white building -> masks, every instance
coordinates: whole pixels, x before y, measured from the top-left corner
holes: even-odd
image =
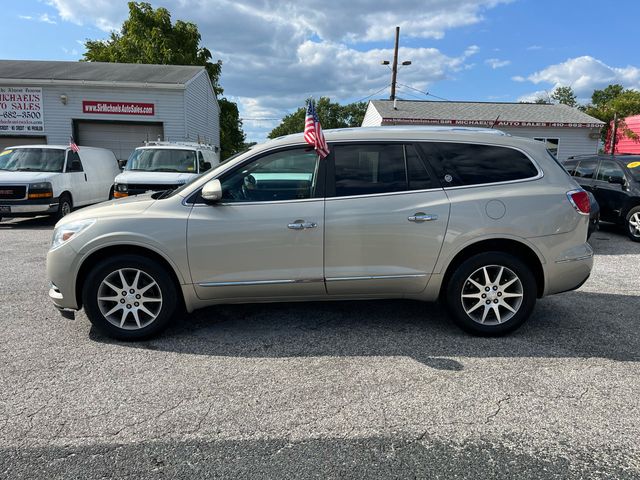
[[[389,100],[376,100],[370,101],[361,126],[408,125],[450,125],[484,127],[492,127],[513,135],[537,139],[546,142],[548,147],[561,161],[573,155],[597,153],[601,129],[604,123],[574,108],[560,104],[503,103],[493,102],[454,102],[432,101],[412,101],[398,100],[394,106],[394,102]]]
[[[126,159],[132,150],[147,140],[198,141],[220,148],[219,119],[219,106],[205,67],[85,62],[30,61],[0,60],[0,147],[19,144],[68,144],[72,135],[78,145],[101,147],[111,149],[118,159]]]

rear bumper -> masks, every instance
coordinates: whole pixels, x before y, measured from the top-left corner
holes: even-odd
[[[580,287],[586,282],[590,275],[593,265],[593,251],[591,247],[588,243],[584,244],[566,251],[552,262],[547,263],[547,274],[548,282],[545,294],[549,295],[574,290]]]

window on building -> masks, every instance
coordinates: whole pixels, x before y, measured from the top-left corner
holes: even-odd
[[[436,170],[438,177],[444,186],[451,186],[472,185],[519,180],[535,177],[538,173],[537,169],[528,157],[520,151],[511,148],[487,145],[459,143],[445,143],[436,142],[429,144],[422,144],[421,147]]]
[[[556,157],[558,156],[559,144],[559,138],[536,137],[534,140],[540,141],[545,143],[545,145],[548,151]]]

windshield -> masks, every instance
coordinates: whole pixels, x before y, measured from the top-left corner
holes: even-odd
[[[634,180],[640,182],[640,161],[634,161],[627,164],[627,168],[628,168]]]
[[[131,155],[124,170],[133,171],[166,172],[193,173],[197,173],[196,152],[192,150],[152,149],[136,149]]]
[[[0,153],[0,169],[12,171],[27,171],[50,172],[62,172],[65,156],[65,150],[59,149],[27,148],[22,148],[18,149],[7,149]]]
[[[194,177],[188,181],[183,185],[172,191],[162,198],[168,198],[173,196],[179,193],[184,190],[203,175],[199,175]],[[221,166],[225,165],[230,161],[249,151],[251,149],[247,149],[235,154],[221,162],[212,170],[205,172],[208,174],[217,171]]]

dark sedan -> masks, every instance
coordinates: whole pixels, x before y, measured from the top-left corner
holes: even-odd
[[[590,155],[588,156],[571,157],[563,163],[565,167],[582,188],[592,193],[600,207],[600,220],[616,223],[624,226],[627,234],[632,241],[640,242],[640,155]]]

